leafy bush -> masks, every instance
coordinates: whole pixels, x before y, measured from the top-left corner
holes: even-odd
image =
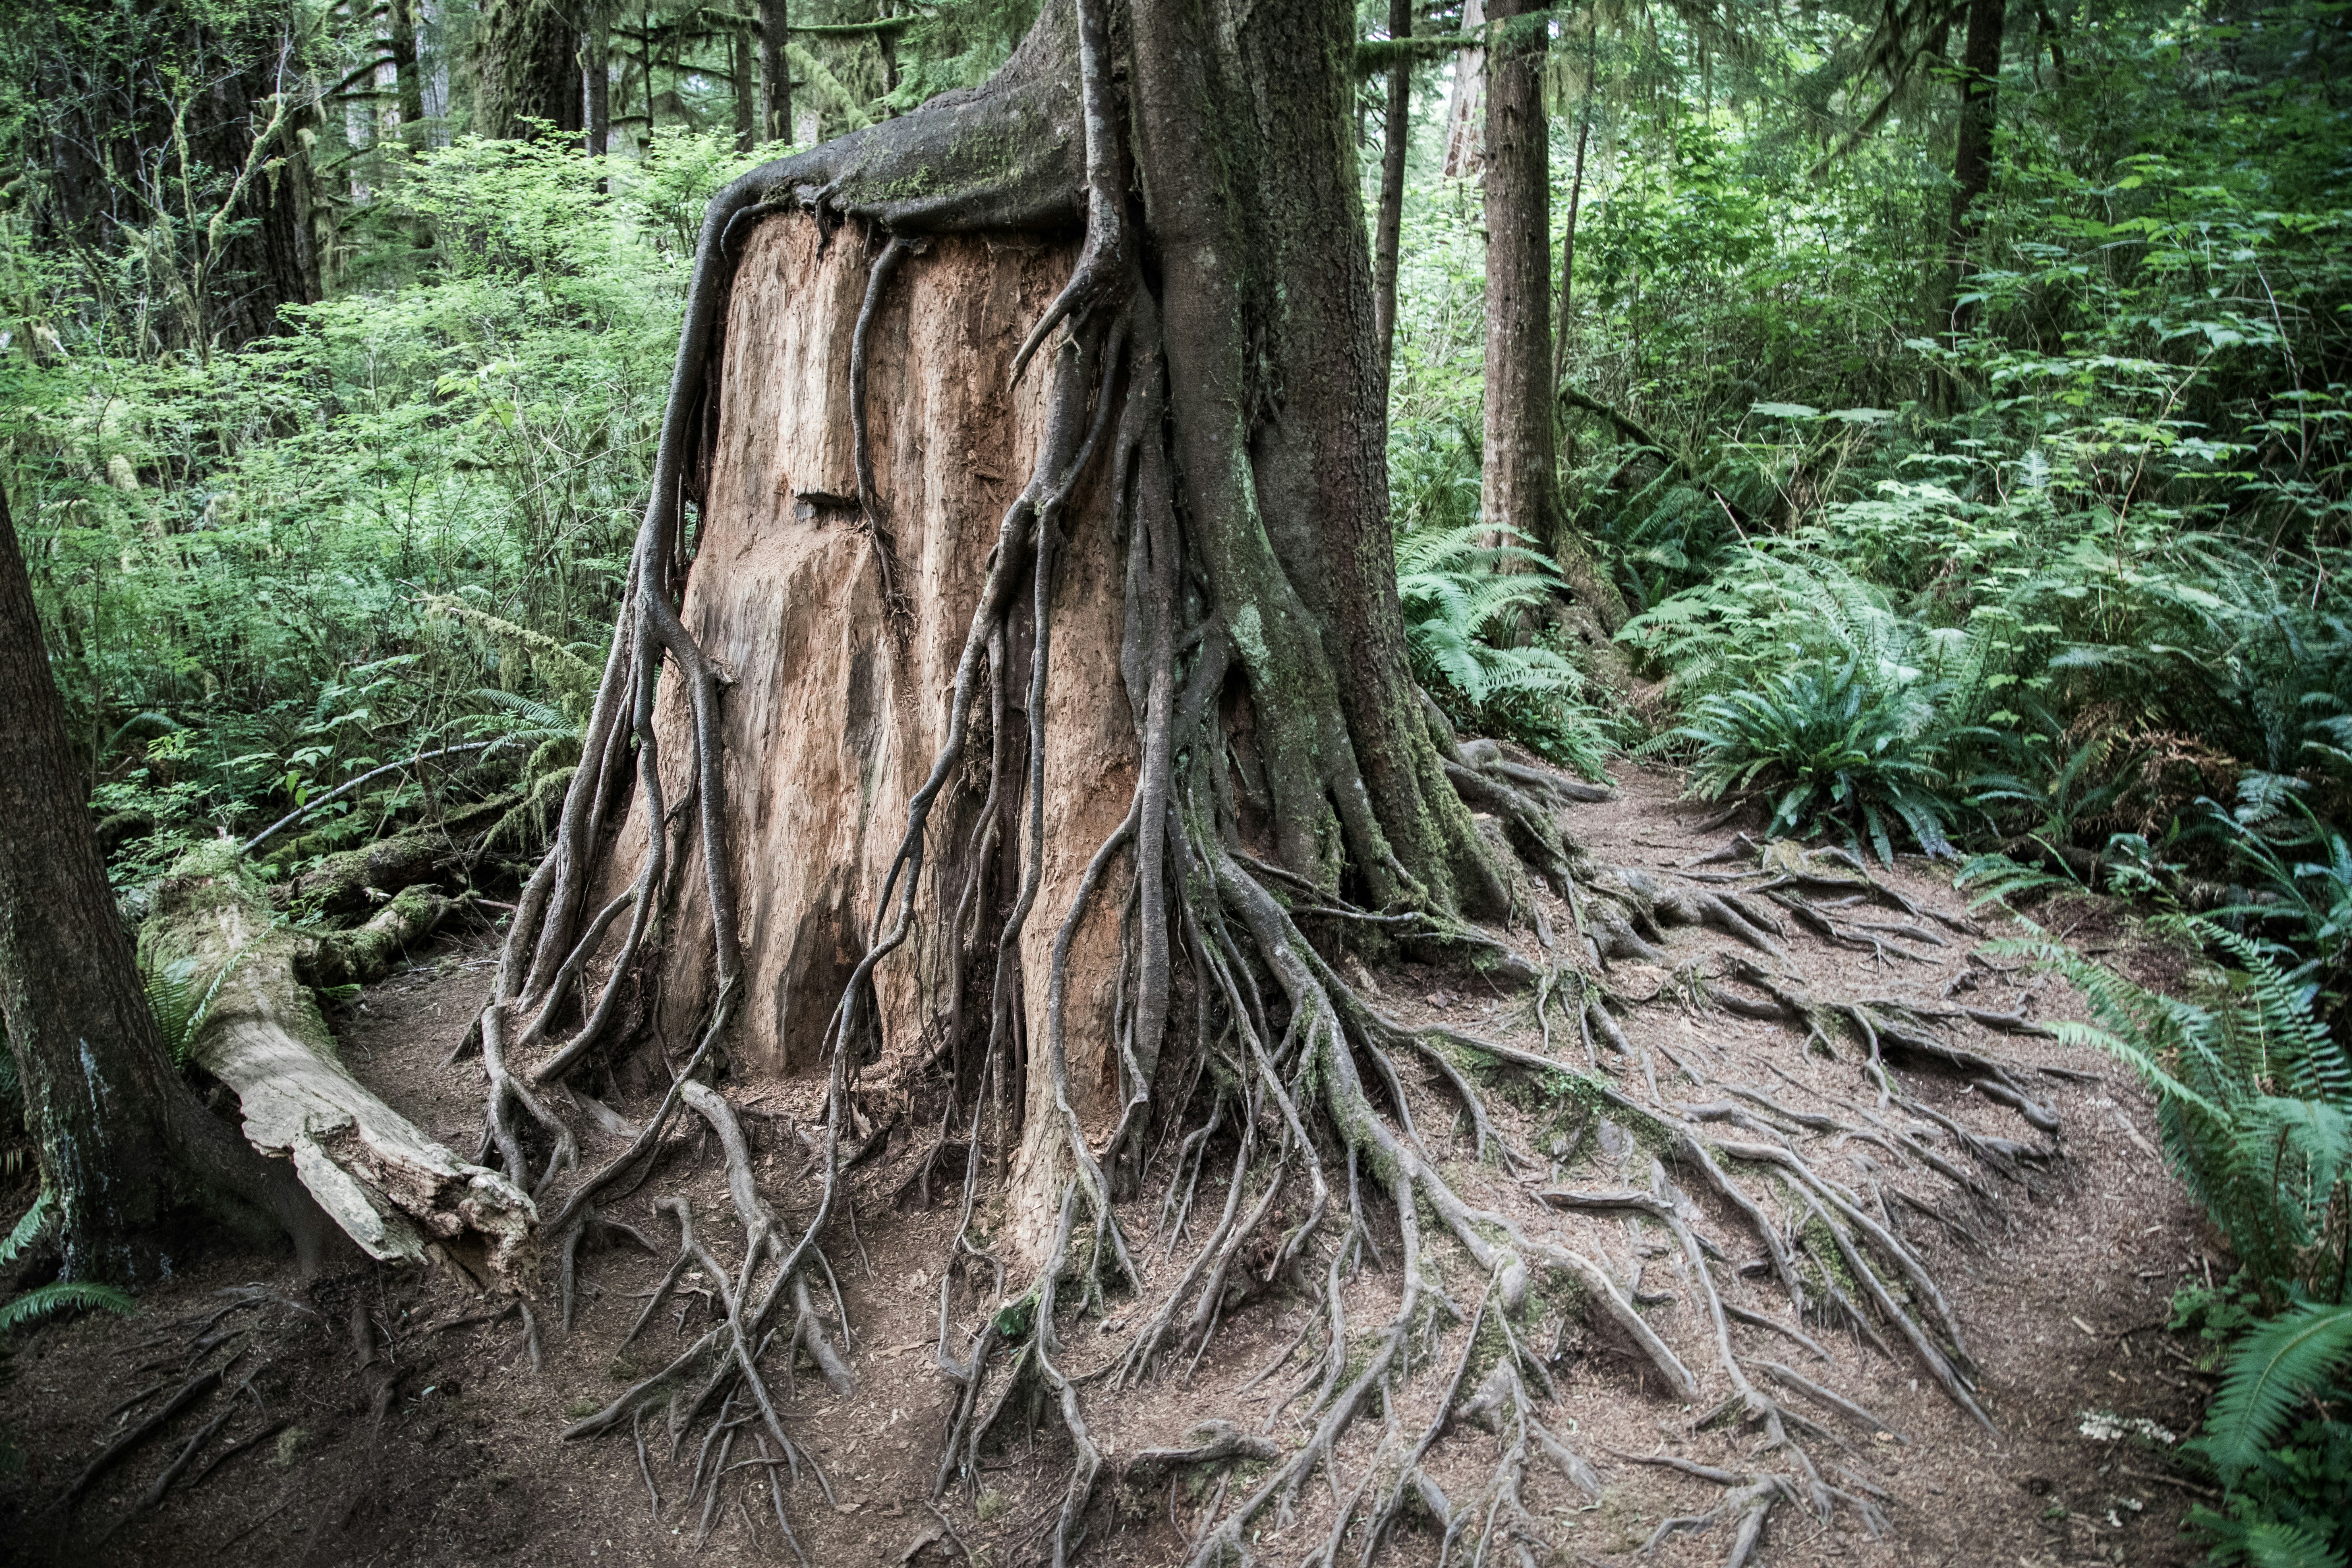
[[[1699,748],[1688,785],[1691,794],[1706,800],[1760,785],[1772,799],[1769,834],[1815,833],[1834,825],[1850,838],[1865,837],[1885,861],[1893,858],[1895,832],[1905,831],[1929,855],[1951,853],[1945,821],[1952,809],[1938,789],[1946,782],[1927,731],[1935,715],[1927,701],[1901,689],[1864,679],[1856,662],[1828,669],[1816,666],[1767,678],[1754,692],[1717,693],[1702,700],[1692,718],[1664,738]]]

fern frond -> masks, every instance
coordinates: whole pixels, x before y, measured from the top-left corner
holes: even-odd
[[[48,1218],[48,1194],[45,1188],[36,1197],[32,1205],[0,1244],[0,1267],[11,1266],[40,1235]]]
[[[2198,1445],[2229,1485],[2255,1467],[2263,1449],[2303,1392],[2328,1374],[2352,1350],[2352,1305],[2306,1303],[2248,1332],[2231,1350],[2221,1388],[2208,1416],[2207,1429]]]
[[[0,1306],[0,1334],[9,1333],[33,1321],[67,1310],[100,1310],[125,1316],[135,1313],[135,1303],[128,1294],[113,1287],[85,1281],[58,1281],[39,1288]]]

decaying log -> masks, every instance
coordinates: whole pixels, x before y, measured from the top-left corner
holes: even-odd
[[[433,1242],[461,1252],[502,1279],[515,1278],[527,1264],[537,1218],[531,1200],[497,1173],[466,1163],[387,1105],[343,1067],[316,1001],[298,975],[316,972],[325,948],[344,973],[365,973],[363,959],[429,930],[437,895],[415,892],[393,902],[366,928],[321,942],[275,921],[257,887],[230,869],[184,869],[159,886],[140,943],[150,972],[172,975],[193,997],[208,997],[188,1047],[193,1059],[237,1095],[247,1141],[266,1154],[290,1158],[302,1183],[330,1216],[367,1253],[379,1259],[421,1260]]]

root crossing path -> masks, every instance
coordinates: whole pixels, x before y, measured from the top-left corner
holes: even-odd
[[[1158,1118],[1132,1193],[1102,1227],[1076,1181],[1064,1189],[1043,1262],[1025,1269],[1008,1239],[1012,1185],[973,1157],[973,1130],[904,1083],[849,1097],[819,1065],[727,1096],[682,1076],[678,1110],[635,1189],[599,1197],[595,1223],[568,1237],[540,1310],[543,1335],[605,1360],[608,1393],[575,1402],[562,1434],[582,1450],[621,1458],[640,1504],[641,1529],[813,1563],[1818,1561],[1822,1541],[1883,1562],[1934,1541],[1983,1537],[2009,1501],[1975,1473],[2004,1474],[2019,1453],[2079,1444],[2069,1383],[2086,1321],[2160,1316],[2161,1284],[2132,1281],[2138,1300],[2103,1300],[2052,1226],[2141,1204],[2178,1224],[2177,1194],[2123,1129],[2153,1123],[2102,1064],[2044,1033],[2074,1005],[2061,984],[1982,955],[1985,934],[1932,870],[1707,833],[1671,800],[1671,780],[1633,773],[1626,797],[1563,808],[1593,851],[1661,900],[1735,899],[1766,942],[1718,926],[1653,927],[1638,954],[1600,968],[1559,963],[1542,932],[1574,929],[1568,901],[1547,889],[1480,964],[1452,949],[1374,968],[1349,953],[1336,973],[1308,942],[1271,949],[1332,1000],[1257,1033],[1257,1016],[1236,1007]],[[644,1144],[669,1098],[591,1104],[583,1155],[616,1161]],[[845,1520],[887,1518],[885,1538],[846,1545]],[[2074,1405],[2132,1405],[2114,1385],[2072,1395]],[[2089,1291],[2026,1305],[2063,1277]]]

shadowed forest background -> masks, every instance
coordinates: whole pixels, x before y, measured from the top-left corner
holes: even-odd
[[[2234,1252],[2234,1267],[2173,1302],[2220,1384],[2205,1435],[2142,1458],[2199,1488],[2196,1544],[2224,1563],[2344,1564],[2352,1544],[2352,1077],[2341,1047],[2352,933],[2352,4],[1802,0],[1556,6],[1542,27],[1546,244],[1548,503],[1495,516],[1482,9],[1363,0],[1352,142],[1390,318],[1387,453],[1398,585],[1413,675],[1461,734],[1499,737],[1591,781],[1629,763],[1678,768],[1692,795],[1747,807],[1756,837],[1847,848],[1869,867],[1921,857],[2084,994],[2104,1045],[2157,1096],[2166,1155]],[[296,930],[326,931],[357,913],[332,858],[429,826],[497,910],[550,843],[623,602],[706,201],[745,170],[987,80],[1031,26],[1024,0],[837,0],[562,8],[530,0],[189,0],[16,4],[0,26],[0,466],[80,782],[124,921],[145,918],[160,878],[231,839],[252,857]],[[131,1300],[42,1256],[43,1207],[15,1058],[0,1058],[14,1284],[0,1332]],[[2168,995],[2037,938],[2126,906],[2184,956]],[[209,998],[161,959],[145,976],[167,1043],[192,1031]]]

